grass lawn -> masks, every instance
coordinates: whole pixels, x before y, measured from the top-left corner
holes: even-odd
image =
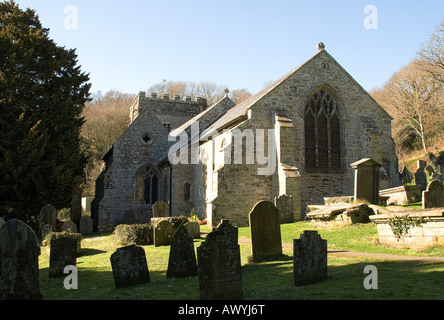
[[[240,244],[241,252],[244,299],[261,300],[342,299],[444,299],[444,263],[387,261],[367,258],[337,257],[328,256],[328,278],[318,283],[299,287],[294,286],[292,281],[292,248],[284,248],[284,255],[275,261],[249,264],[248,259],[251,253],[250,244]],[[166,275],[169,253],[169,246],[157,247],[151,246],[142,246],[145,250],[151,279],[149,283],[126,288],[115,289],[110,261],[110,257],[119,245],[115,242],[113,234],[87,237],[82,241],[82,251],[77,260],[79,290],[65,290],[63,284],[64,278],[56,279],[49,279],[49,256],[44,246],[39,260],[40,266],[40,287],[45,299],[56,300],[199,300],[198,277],[175,279],[167,279]],[[402,254],[411,253],[419,255],[444,255],[442,249],[435,249],[431,252],[415,252],[404,250],[384,248],[375,244],[376,227],[370,224],[330,229],[319,230],[322,237],[328,240],[329,248],[338,248],[360,251],[394,253],[393,249]],[[290,242],[306,229],[314,229],[310,222],[300,222],[281,226],[283,242]],[[366,290],[362,284],[367,274],[363,273],[364,267],[370,264],[376,266],[378,271],[378,290]],[[249,237],[249,228],[239,228],[239,236]],[[195,248],[204,240],[195,240]]]

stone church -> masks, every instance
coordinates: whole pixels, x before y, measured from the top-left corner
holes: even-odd
[[[264,199],[277,203],[283,198],[291,221],[303,220],[305,208],[308,204],[322,204],[324,197],[347,195],[353,195],[354,169],[349,165],[363,158],[371,158],[381,164],[380,184],[388,188],[400,185],[398,167],[391,127],[391,117],[341,66],[320,43],[317,52],[313,57],[237,106],[228,97],[228,89],[224,98],[209,107],[204,99],[149,95],[141,91],[130,106],[130,124],[103,157],[103,169],[96,182],[95,198],[92,204],[92,215],[96,229],[107,230],[122,223],[126,212],[131,211],[137,223],[148,222],[152,216],[152,205],[159,199],[169,204],[170,215],[189,215],[193,209],[200,219],[206,218],[209,224],[217,225],[221,219],[228,219],[239,226],[248,226],[248,215],[255,203]]]

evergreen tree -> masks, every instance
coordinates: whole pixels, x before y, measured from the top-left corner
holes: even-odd
[[[15,217],[29,222],[39,211],[43,205],[49,203],[59,208],[70,206],[73,178],[82,174],[87,159],[80,149],[80,130],[84,121],[81,115],[85,104],[88,99],[90,90],[89,75],[82,72],[77,64],[77,56],[74,49],[68,50],[57,45],[49,36],[49,29],[43,28],[35,11],[30,9],[22,10],[13,0],[0,3],[0,215],[10,218]]]

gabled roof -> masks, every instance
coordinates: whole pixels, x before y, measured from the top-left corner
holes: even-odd
[[[205,136],[205,132],[208,133],[222,130],[237,122],[247,119],[247,111],[257,102],[276,88],[287,79],[300,70],[304,66],[308,64],[319,56],[323,54],[325,55],[343,71],[361,90],[365,94],[378,105],[379,105],[361,85],[324,49],[320,49],[313,57],[308,60],[266,87],[240,104],[232,108],[205,130],[203,136]],[[381,110],[391,119],[393,118],[381,107]]]

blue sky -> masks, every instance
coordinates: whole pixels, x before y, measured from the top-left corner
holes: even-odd
[[[327,51],[368,91],[383,85],[391,75],[413,59],[421,45],[444,17],[444,1],[352,0],[285,1],[237,0],[173,0],[153,1],[131,0],[15,0],[22,9],[29,7],[36,10],[44,27],[50,28],[50,36],[58,45],[76,49],[81,70],[90,74],[91,92],[114,90],[134,94],[166,79],[170,81],[195,81],[208,80],[227,87],[231,90],[244,88],[254,93],[262,89],[264,83],[278,78],[312,57],[317,51],[317,42],[323,41]],[[374,27],[377,20],[377,29],[367,29],[364,24],[365,18]],[[369,5],[377,9],[377,17],[375,11],[364,13],[364,8]],[[72,18],[76,19],[77,27],[73,27]],[[77,13],[71,10],[66,6],[73,6]],[[378,19],[369,20],[370,15]]]

